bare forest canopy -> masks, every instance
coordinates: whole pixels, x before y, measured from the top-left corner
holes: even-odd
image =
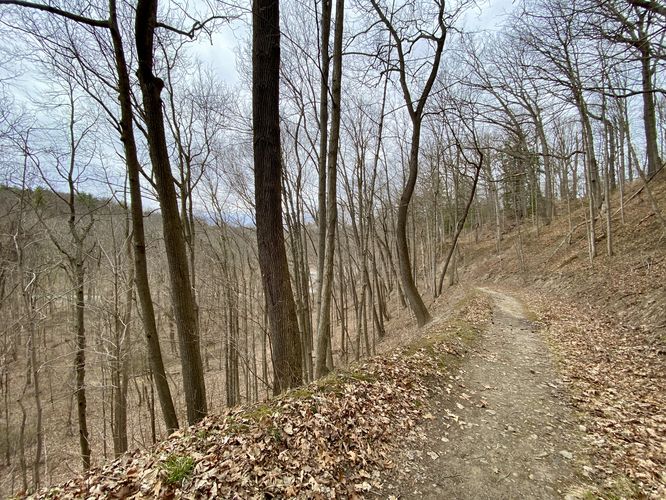
[[[638,188],[650,203],[655,241],[666,234],[665,214],[651,188],[663,165],[666,143],[666,11],[659,2],[630,0],[408,1],[254,0],[253,6],[231,2],[28,0],[0,0],[0,319],[0,495],[34,491],[137,447],[147,447],[175,430],[236,405],[265,399],[375,353],[397,324],[427,325],[437,299],[458,281],[476,245],[491,242],[499,256],[508,232],[539,232],[560,216],[569,216],[570,230],[585,233],[588,261],[615,254],[613,235],[632,195]],[[210,54],[235,54],[235,72]],[[492,27],[484,19],[508,9]]]

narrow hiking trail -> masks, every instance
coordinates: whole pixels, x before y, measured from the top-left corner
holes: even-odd
[[[413,442],[407,443],[396,462],[397,477],[388,480],[386,492],[401,498],[466,499],[572,498],[583,482],[583,464],[579,463],[582,432],[563,392],[564,381],[558,377],[548,346],[518,300],[500,292],[488,289],[478,289],[493,299],[493,316],[491,324],[465,356],[459,370],[448,374],[433,390],[436,395],[426,424]]]

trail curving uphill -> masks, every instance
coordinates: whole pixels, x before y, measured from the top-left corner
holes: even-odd
[[[480,288],[481,292],[489,294],[494,303],[492,323],[467,355],[458,373],[450,374],[448,380],[435,381],[437,395],[427,423],[416,440],[406,445],[401,457],[397,460],[400,479],[388,487],[387,491],[400,498],[453,499],[524,499],[577,498],[584,490],[581,428],[567,403],[563,387],[566,383],[558,377],[548,346],[518,300],[496,290]]]

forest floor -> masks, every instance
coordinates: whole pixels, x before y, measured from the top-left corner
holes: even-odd
[[[462,284],[450,288],[430,306],[435,321],[417,330],[408,314],[396,314],[377,356],[357,362],[320,380],[266,402],[232,408],[174,434],[151,449],[136,450],[57,487],[38,492],[37,498],[388,498],[475,499],[479,498],[666,499],[666,248],[663,234],[645,197],[631,195],[625,216],[615,224],[615,256],[602,255],[603,235],[599,236],[600,255],[590,262],[583,227],[583,208],[544,227],[506,232],[500,253],[492,236],[463,244],[466,262],[461,263]],[[652,186],[661,206],[666,206],[666,181]]]
[[[109,464],[34,496],[40,498],[303,498],[473,499],[555,498],[582,499],[665,498],[666,401],[660,344],[648,345],[634,333],[602,320],[599,314],[536,292],[487,285],[456,288],[428,327],[403,332],[402,345],[270,401],[235,408],[176,433],[152,449],[134,451]]]
[[[582,497],[581,493],[592,489],[585,475],[590,468],[582,447],[581,424],[569,405],[563,390],[564,383],[557,370],[542,332],[520,301],[510,295],[483,288],[493,299],[492,321],[473,343],[464,361],[457,370],[431,386],[434,396],[424,425],[416,437],[408,442],[396,460],[401,465],[397,482],[388,480],[384,490],[400,498],[452,499],[471,498],[492,498],[497,499]]]

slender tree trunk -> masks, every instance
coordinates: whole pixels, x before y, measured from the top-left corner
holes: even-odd
[[[132,311],[132,305],[134,301],[134,271],[131,240],[128,221],[125,232],[126,244],[126,253],[130,267],[127,291],[125,298],[125,311],[121,322],[120,312],[117,305],[119,300],[117,286],[115,297],[116,306],[114,311],[116,316],[115,327],[115,342],[116,346],[113,380],[113,397],[114,401],[113,428],[114,456],[118,457],[128,449],[127,433],[127,403],[128,371],[125,359],[125,348],[129,343],[129,334]],[[115,270],[117,280],[118,270]]]
[[[76,340],[75,363],[75,389],[77,405],[77,412],[79,428],[79,439],[82,462],[84,470],[89,470],[91,463],[91,452],[87,422],[87,404],[85,382],[85,371],[86,359],[85,355],[86,343],[84,316],[85,307],[84,286],[85,271],[82,257],[77,259],[75,266],[75,291],[76,295],[75,310],[75,336]]]
[[[411,270],[411,263],[406,230],[409,206],[415,187],[418,171],[418,159],[420,140],[421,118],[416,116],[412,122],[412,135],[409,160],[409,174],[399,202],[396,229],[396,234],[399,266],[403,290],[419,326],[423,326],[430,321],[431,317],[421,297],[415,284]]]
[[[544,211],[546,220],[546,224],[549,224],[554,216],[554,212],[553,195],[554,191],[553,186],[552,161],[548,142],[541,118],[538,114],[535,121],[542,153],[543,157],[545,182],[544,187]]]
[[[592,197],[592,203],[595,213],[601,206],[603,202],[602,189],[601,181],[599,177],[599,171],[594,142],[594,137],[589,115],[587,109],[587,105],[582,94],[577,94],[576,99],[576,103],[580,116],[583,129],[583,142],[586,152],[586,156],[588,191],[588,196]]]
[[[319,325],[322,305],[322,292],[325,270],[325,259],[327,235],[327,189],[328,129],[329,111],[328,107],[330,64],[329,48],[332,6],[332,0],[322,0],[320,53],[321,61],[320,101],[319,116],[319,156],[318,213],[318,246],[317,257],[318,261],[317,270],[317,323]]]
[[[136,41],[139,79],[143,101],[150,155],[162,216],[162,222],[170,281],[171,299],[178,333],[183,381],[187,410],[188,422],[193,425],[207,415],[207,403],[195,308],[192,294],[187,253],[167,147],[162,106],[161,94],[164,84],[162,80],[153,74],[153,53],[157,11],[157,0],[138,0],[136,10],[135,35]]]
[[[475,174],[469,198],[468,198],[462,217],[457,222],[456,227],[451,246],[447,255],[444,266],[440,275],[437,292],[437,296],[442,293],[443,282],[450,262],[456,248],[458,239],[462,231],[475,195],[479,177],[484,161],[483,154],[479,160],[478,166],[476,164]]]
[[[33,275],[30,281],[25,280],[28,272],[25,266],[23,243],[19,243],[19,239],[22,235],[22,229],[24,202],[24,191],[20,196],[20,212],[14,241],[19,277],[19,282],[22,292],[24,313],[27,320],[30,372],[33,384],[35,409],[36,439],[35,455],[33,463],[33,486],[36,491],[39,487],[41,482],[40,465],[43,453],[44,434],[43,427],[43,410],[41,396],[39,366],[37,347],[38,342],[34,293],[36,275]],[[3,369],[4,385],[6,429],[7,433],[6,440],[6,461],[9,466],[11,449],[10,443],[8,402],[9,386],[9,372]],[[22,467],[25,469],[24,457],[20,456],[23,461]],[[25,414],[21,400],[19,400],[21,407]],[[27,482],[24,478],[24,483],[27,487]]]
[[[646,141],[647,165],[647,176],[650,177],[656,173],[661,167],[657,142],[658,138],[657,133],[655,107],[652,79],[653,73],[648,41],[645,41],[641,51],[641,65],[643,109],[644,128]]]
[[[331,128],[327,164],[327,219],[326,230],[325,263],[321,296],[321,306],[318,324],[315,373],[318,378],[328,373],[331,367],[327,366],[327,349],[331,342],[331,333],[330,314],[333,279],[333,271],[335,248],[335,238],[337,223],[337,163],[340,135],[340,125],[341,111],[340,107],[342,71],[342,50],[344,19],[344,0],[336,0],[336,7],[333,64]]]
[[[145,236],[140,179],[140,169],[133,127],[133,116],[129,76],[116,11],[116,0],[110,0],[110,29],[118,78],[118,94],[121,116],[120,120],[121,138],[124,147],[130,195],[130,211],[132,224],[133,252],[136,288],[140,306],[144,332],[147,343],[149,363],[153,374],[167,433],[178,429],[178,422],[164,366],[148,277]]]

